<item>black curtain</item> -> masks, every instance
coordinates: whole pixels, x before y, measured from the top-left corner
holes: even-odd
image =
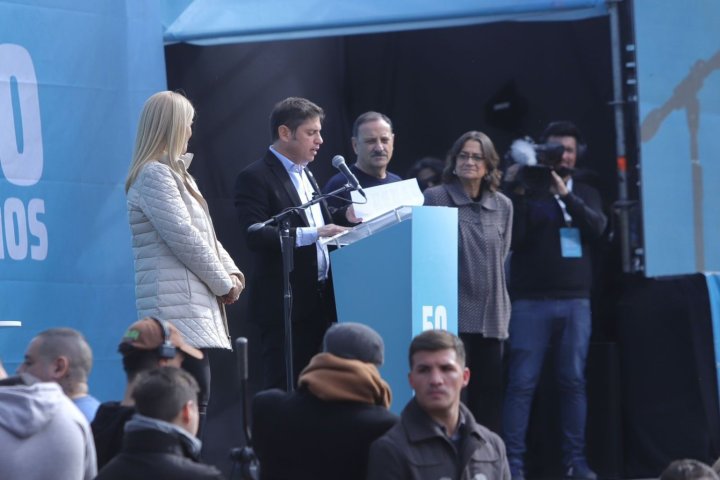
[[[699,274],[667,279],[626,279],[618,305],[618,332],[621,348],[621,374],[626,476],[633,478],[657,477],[672,459],[693,458],[712,464],[720,454],[720,418],[718,414],[718,390],[709,302],[705,277]]]

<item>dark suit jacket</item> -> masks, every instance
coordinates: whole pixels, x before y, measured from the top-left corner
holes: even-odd
[[[261,480],[337,480],[364,480],[370,444],[381,436],[400,420],[397,416],[381,406],[349,401],[325,401],[316,397],[306,389],[302,388],[289,394],[276,389],[260,392],[253,398],[252,413],[253,445],[261,464]]]
[[[235,188],[235,202],[241,229],[245,233],[248,247],[255,253],[253,275],[248,282],[249,304],[251,320],[266,326],[274,325],[281,327],[283,315],[283,295],[282,260],[277,226],[267,226],[248,235],[247,229],[250,225],[262,222],[288,208],[298,206],[302,203],[288,174],[280,160],[269,149],[263,158],[251,164],[238,175]],[[301,321],[315,305],[310,300],[316,298],[318,286],[317,275],[318,269],[316,245],[311,245],[294,248],[294,269],[291,274],[291,281],[293,297],[293,321]],[[304,213],[289,215],[290,231],[294,238],[296,228],[310,226]],[[321,205],[325,224],[333,222],[324,201]]]

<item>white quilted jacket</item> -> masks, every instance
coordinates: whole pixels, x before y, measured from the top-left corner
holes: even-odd
[[[237,274],[244,281],[244,277],[231,258],[216,238],[206,202],[202,198],[191,176],[186,176],[187,186],[181,176],[163,163],[152,161],[142,168],[127,195],[128,213],[132,236],[135,269],[136,303],[139,318],[154,316],[171,322],[178,328],[189,344],[198,348],[231,348],[224,306],[217,297],[227,294],[232,288],[231,274]],[[190,188],[201,201],[192,195]]]

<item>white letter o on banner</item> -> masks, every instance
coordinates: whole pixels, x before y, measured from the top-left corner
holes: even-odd
[[[5,177],[10,183],[19,186],[30,186],[38,182],[42,176],[43,166],[43,151],[39,102],[36,76],[32,60],[27,50],[19,45],[9,44],[0,44],[0,166]]]

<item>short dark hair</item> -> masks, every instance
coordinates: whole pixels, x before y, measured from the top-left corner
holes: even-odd
[[[418,175],[421,170],[426,169],[434,171],[438,176],[441,175],[444,168],[444,164],[443,161],[437,158],[428,156],[416,161],[408,170],[406,174],[406,178],[410,179],[414,178]]]
[[[585,143],[584,138],[579,128],[571,121],[561,120],[563,121],[554,121],[549,123],[541,135],[539,140],[543,143],[547,142],[549,137],[554,136],[562,137],[567,136],[574,137],[578,145]]]
[[[188,372],[176,367],[165,366],[144,372],[138,377],[132,393],[137,412],[144,416],[169,422],[176,418],[185,404],[189,401],[197,402],[199,387],[195,379]]]
[[[318,117],[322,123],[325,115],[323,109],[309,100],[299,97],[288,97],[275,105],[271,113],[270,119],[271,137],[273,142],[279,138],[278,130],[281,125],[285,125],[294,133],[301,124],[307,120],[313,118]]]
[[[68,368],[68,374],[70,381],[74,383],[81,382],[87,382],[88,377],[92,367],[93,359],[92,351],[84,336],[78,331],[71,328],[61,327],[44,330],[35,337],[41,340],[39,347],[39,355],[46,359],[53,360],[61,356],[67,357],[69,361]]]
[[[450,349],[455,351],[458,362],[461,366],[465,365],[466,354],[464,345],[462,341],[458,336],[444,330],[427,330],[413,338],[410,345],[409,352],[409,363],[411,371],[413,367],[413,357],[417,352],[424,351],[428,351],[432,352]]]
[[[501,172],[499,168],[499,158],[493,143],[487,135],[479,131],[468,131],[462,135],[454,142],[447,155],[445,168],[443,172],[442,179],[443,183],[451,183],[456,177],[454,173],[457,161],[457,157],[467,141],[472,140],[476,141],[480,144],[482,152],[485,158],[484,162],[487,170],[486,176],[482,179],[483,188],[487,188],[491,191],[497,191],[499,187],[501,179]]]
[[[389,117],[384,114],[374,111],[369,111],[362,114],[357,117],[353,124],[352,131],[352,137],[357,139],[359,128],[362,124],[367,123],[372,121],[381,120],[385,121],[390,127],[392,133],[393,129],[393,125]]]
[[[717,480],[718,476],[712,468],[700,461],[692,459],[681,459],[673,461],[661,474],[660,480]]]

